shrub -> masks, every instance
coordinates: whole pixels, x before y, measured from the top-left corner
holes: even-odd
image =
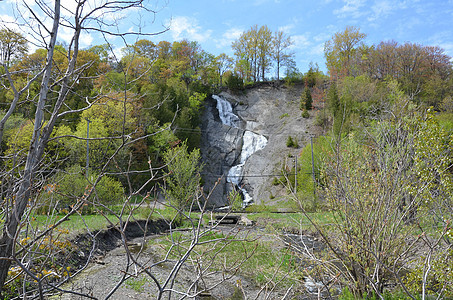
[[[313,102],[310,90],[308,87],[305,87],[300,97],[300,109],[303,110],[303,109],[310,110],[312,109],[312,104]]]
[[[289,117],[289,114],[287,113],[285,113],[279,116],[281,117],[278,118],[282,119],[286,117]]]
[[[427,257],[420,257],[415,268],[410,271],[406,276],[405,283],[409,290],[415,294],[422,294],[422,285],[424,277],[425,276],[427,292],[433,296],[435,295],[437,299],[444,298],[453,299],[453,287],[451,283],[453,282],[453,249],[451,249],[445,253],[436,254],[436,257],[431,258],[431,267],[428,273],[427,270]]]
[[[238,76],[234,74],[231,74],[228,78],[227,76],[226,83],[227,86],[231,91],[236,92],[243,91],[244,89],[244,84],[243,79]]]
[[[80,199],[83,195],[89,191],[92,186],[92,184],[99,175],[91,171],[90,172],[90,179],[91,183],[85,177],[84,171],[79,165],[75,165],[59,173],[53,177],[50,183],[45,186],[41,195],[41,209],[45,211],[51,209],[57,208],[58,209],[68,207],[76,203],[77,199]],[[103,176],[96,186],[89,199],[91,201],[95,201],[107,205],[115,204],[121,201],[124,194],[123,187],[119,181],[108,176]]]
[[[286,142],[286,145],[287,147],[298,148],[299,145],[298,144],[297,139],[294,139],[290,136],[288,136],[288,138]]]
[[[166,186],[165,191],[166,196],[170,203],[179,210],[185,210],[189,208],[192,202],[196,197],[200,184],[201,175],[200,174],[202,167],[199,162],[200,158],[200,152],[198,148],[189,153],[187,144],[184,142],[179,145],[166,151],[164,155],[164,160],[168,170],[165,175]]]
[[[309,118],[310,115],[309,114],[307,109],[304,109],[302,113],[302,117],[305,118]]]

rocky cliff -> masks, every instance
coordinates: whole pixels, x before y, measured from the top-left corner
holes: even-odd
[[[222,124],[214,99],[208,99],[203,117],[202,130],[203,134],[201,147],[202,159],[205,165],[203,175],[205,192],[213,191],[209,199],[210,203],[217,207],[227,205],[227,195],[232,187],[226,180],[230,168],[238,163],[243,143],[243,135],[246,130],[265,136],[268,141],[264,149],[257,151],[248,158],[243,168],[243,177],[241,184],[247,191],[256,203],[265,203],[285,193],[282,188],[271,184],[274,177],[279,174],[284,165],[294,167],[294,158],[309,139],[309,134],[312,130],[313,115],[308,119],[302,118],[299,106],[299,98],[303,89],[303,85],[291,86],[262,84],[256,87],[246,90],[243,94],[237,95],[227,92],[223,92],[219,95],[231,103],[234,111],[241,120],[239,128],[233,128]],[[299,145],[298,149],[286,147],[286,141],[289,136],[297,140]]]

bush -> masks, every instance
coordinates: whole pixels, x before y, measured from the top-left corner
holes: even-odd
[[[168,170],[165,174],[165,181],[166,185],[165,192],[167,198],[173,206],[179,210],[184,210],[189,209],[198,192],[200,185],[202,165],[200,165],[200,152],[198,148],[189,153],[187,144],[184,142],[179,145],[166,151],[164,155],[164,160]]]
[[[307,211],[314,211],[318,209],[320,204],[318,199],[315,195],[312,171],[312,164],[311,145],[309,142],[302,150],[298,159],[297,186],[297,196],[300,201],[299,206]],[[322,156],[329,155],[332,150],[330,145],[331,141],[329,137],[321,137],[313,140],[314,165],[315,179],[318,185],[325,180],[321,177],[322,161]]]
[[[84,174],[84,170],[78,165],[75,165],[59,173],[53,177],[50,183],[45,186],[41,195],[41,211],[44,212],[55,208],[59,209],[69,207],[75,204],[77,200],[81,198],[86,192],[87,194],[92,186],[86,178]],[[96,186],[89,199],[91,201],[95,201],[107,205],[115,204],[121,201],[124,194],[123,187],[119,181],[108,176],[103,176]],[[90,171],[90,181],[93,183],[99,175]]]
[[[297,148],[299,147],[297,140],[298,139],[294,139],[290,136],[288,136],[288,138],[286,142],[286,146],[288,147]]]
[[[226,84],[229,89],[234,92],[243,91],[244,89],[244,84],[243,79],[236,75],[232,74],[230,76],[226,78]]]
[[[304,109],[302,113],[302,117],[305,118],[309,118],[310,115],[309,114],[307,109]]]
[[[327,127],[329,124],[329,116],[326,109],[323,109],[316,112],[314,124],[318,126]]]

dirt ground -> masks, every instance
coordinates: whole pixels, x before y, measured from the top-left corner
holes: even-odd
[[[151,266],[162,258],[157,253],[162,252],[154,247],[159,247],[159,241],[163,236],[159,233],[166,230],[164,224],[155,223],[146,235],[136,228],[143,228],[145,224],[133,225],[126,232],[128,239],[128,248],[122,247],[121,236],[113,230],[98,233],[97,242],[97,249],[88,246],[87,241],[82,237],[75,241],[73,245],[80,245],[79,255],[88,257],[92,254],[87,267],[61,287],[76,293],[87,294],[97,299],[158,299],[158,293],[157,285],[147,274],[140,272],[138,268],[131,265],[127,258],[126,251],[130,251],[135,259],[144,266]],[[283,290],[270,291],[257,285],[251,280],[243,276],[239,273],[235,274],[214,273],[204,278],[203,283],[207,286],[214,286],[216,287],[194,298],[185,299],[296,299],[291,296],[291,291]],[[265,233],[260,227],[254,226],[234,227],[234,230],[240,230],[240,235],[254,236],[264,240],[271,241],[276,249],[284,247],[284,243],[275,236]],[[181,268],[174,286],[174,290],[187,291],[196,275],[190,265],[186,265]],[[173,267],[168,262],[149,269],[160,284],[164,283]],[[52,299],[88,299],[76,294],[66,293],[52,297]],[[173,293],[170,299],[183,299],[183,294]],[[216,230],[231,231],[233,226],[221,226]],[[151,239],[155,240],[152,246],[146,246]],[[126,281],[122,282],[124,276],[130,276]],[[83,265],[83,258],[78,264]],[[168,295],[164,299],[169,299]]]

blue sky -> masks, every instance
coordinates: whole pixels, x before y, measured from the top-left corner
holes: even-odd
[[[448,55],[453,56],[453,0],[149,0],[150,7],[159,10],[154,19],[148,16],[141,19],[137,16],[131,16],[122,20],[121,25],[125,28],[131,27],[139,22],[145,25],[141,28],[145,32],[155,32],[161,30],[164,25],[170,25],[170,30],[161,35],[149,38],[156,42],[161,40],[174,41],[184,39],[198,42],[204,50],[217,55],[223,52],[233,57],[231,43],[239,37],[241,33],[254,25],[267,25],[272,31],[283,30],[294,39],[293,50],[296,54],[296,63],[301,72],[306,72],[311,61],[316,63],[325,71],[323,52],[324,43],[331,38],[334,33],[341,31],[348,25],[359,27],[363,33],[367,34],[366,43],[370,45],[389,40],[394,40],[400,43],[411,42],[426,45],[436,45],[442,47]],[[0,15],[0,20],[11,20],[9,9],[17,0],[5,0],[0,2],[0,8],[4,13]],[[97,37],[87,33],[82,37],[82,48],[104,42]],[[69,32],[62,32],[62,38],[69,37]],[[71,0],[64,0],[64,5],[70,5]],[[100,2],[104,0],[88,0]],[[32,0],[25,0],[31,4]]]
[[[453,0],[193,0],[169,0],[166,8],[161,11],[158,20],[172,19],[170,31],[160,38],[168,40],[178,40],[184,38],[198,41],[205,50],[214,54],[226,53],[232,56],[231,42],[238,38],[240,34],[254,25],[266,25],[273,31],[282,29],[293,38],[297,65],[302,72],[306,72],[310,61],[317,62],[321,69],[325,70],[323,51],[324,44],[335,33],[350,25],[359,27],[361,31],[367,34],[366,43],[370,45],[389,40],[394,40],[400,43],[411,42],[426,45],[436,45],[442,47],[448,55],[453,56]]]

